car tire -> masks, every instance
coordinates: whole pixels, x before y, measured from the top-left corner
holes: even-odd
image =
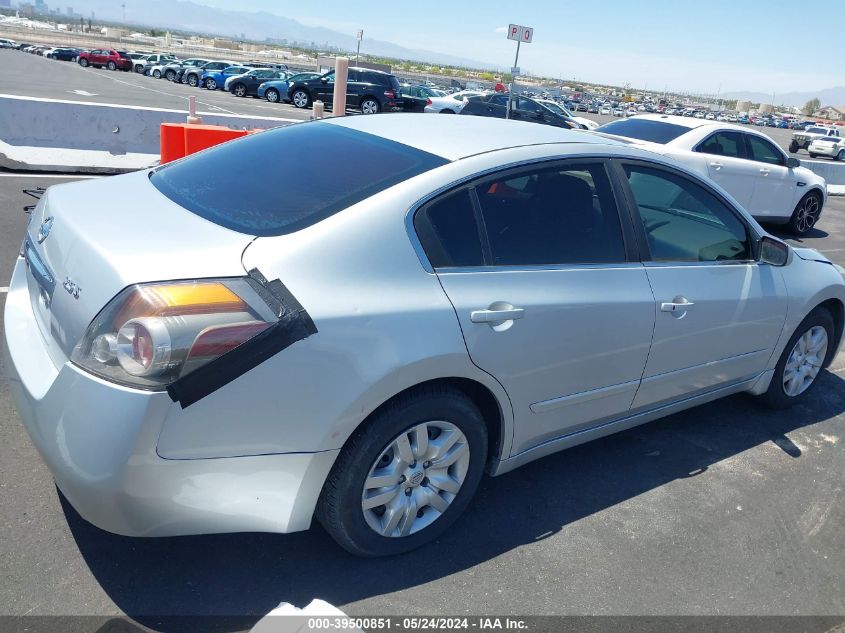
[[[139,64],[138,64],[134,66],[134,72],[135,72],[139,74],[143,72],[143,65]]]
[[[364,97],[360,103],[360,110],[362,114],[377,114],[381,108],[379,102],[375,98],[371,97]]]
[[[236,83],[231,90],[232,94],[238,97],[245,97],[247,94],[247,90],[246,86],[242,83]]]
[[[107,66],[108,70],[113,71],[117,69],[115,62],[111,61],[110,60],[107,64]]]
[[[455,114],[455,112],[449,109],[445,109],[440,111],[441,114]]]
[[[169,70],[165,72],[165,78],[169,81],[173,82],[176,78],[176,74],[174,70]]]
[[[816,159],[818,155],[810,152],[809,154],[811,158]]]
[[[805,399],[817,382],[818,374],[829,359],[835,340],[835,328],[833,319],[829,311],[823,308],[816,308],[803,320],[787,343],[775,368],[771,382],[766,392],[759,397],[760,402],[773,409],[781,409],[790,407]]]
[[[279,103],[281,96],[279,91],[273,88],[269,88],[265,93],[266,100],[271,103]]]
[[[157,79],[161,79],[161,71],[158,69],[157,69],[152,72],[152,76]]]
[[[797,153],[799,149],[799,147],[797,143],[793,141],[793,142],[790,143],[789,149],[790,153]]]
[[[199,82],[198,77],[194,74],[192,74],[187,76],[187,84],[192,87],[197,87]]]
[[[304,90],[298,89],[292,93],[291,100],[294,106],[301,109],[308,108],[311,104],[311,98],[309,93]]]
[[[822,203],[821,198],[817,192],[809,192],[800,200],[791,217],[789,223],[789,229],[794,235],[799,236],[805,235],[812,229],[819,217],[821,210]]]
[[[89,66],[89,64],[88,60],[84,58],[80,58],[78,61],[79,65],[84,68]]]
[[[326,480],[317,507],[317,518],[338,544],[355,555],[369,557],[400,554],[427,544],[441,535],[454,523],[469,503],[483,475],[487,457],[487,430],[480,411],[466,395],[454,388],[443,386],[425,386],[397,398],[377,411],[347,441]],[[389,478],[397,481],[377,488],[372,482],[375,477]],[[373,505],[373,498],[385,499],[383,505]],[[446,467],[434,465],[446,459]],[[420,445],[424,437],[425,449]]]
[[[210,78],[206,80],[205,85],[206,89],[214,91],[218,88],[217,84],[215,80],[211,78]]]
[[[841,149],[837,155],[836,154],[835,160],[840,162],[845,161],[845,149]]]

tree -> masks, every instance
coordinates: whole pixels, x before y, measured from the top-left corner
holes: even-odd
[[[806,103],[802,109],[803,114],[807,115],[811,115],[817,111],[821,108],[821,101],[817,97],[810,100]]]

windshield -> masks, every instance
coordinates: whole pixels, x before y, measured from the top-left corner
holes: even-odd
[[[386,139],[326,122],[311,122],[281,127],[215,147],[185,160],[167,164],[151,174],[150,181],[161,193],[176,203],[203,218],[237,232],[260,236],[281,235],[305,228],[398,183],[447,163],[445,159]],[[357,156],[356,169],[348,169],[348,156]],[[281,151],[290,147],[298,147],[296,152]]]
[[[820,134],[826,135],[829,133],[827,129],[816,127],[811,127],[807,129],[807,133]]]
[[[662,144],[668,143],[689,131],[688,127],[655,120],[644,119],[639,117],[625,120],[615,121],[601,126],[596,130],[604,133],[651,142]]]

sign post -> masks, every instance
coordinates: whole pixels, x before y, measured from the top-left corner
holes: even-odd
[[[356,58],[356,67],[360,59],[359,58],[361,42],[363,38],[363,29],[359,29],[356,34],[357,43]]]
[[[512,108],[515,80],[520,71],[518,64],[518,60],[521,42],[531,43],[533,39],[533,28],[514,24],[510,24],[507,33],[507,39],[517,41],[515,60],[512,70],[512,79],[510,83],[508,106],[506,112],[506,118],[509,119]]]

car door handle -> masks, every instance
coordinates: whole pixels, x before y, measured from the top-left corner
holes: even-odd
[[[685,312],[693,308],[695,304],[685,300],[676,300],[672,302],[662,302],[660,306],[661,312],[676,313]]]
[[[709,163],[709,165],[717,170],[717,171],[720,170],[723,165],[721,164],[723,163],[716,162],[713,162]]]
[[[758,171],[765,176],[769,174],[770,172],[770,170],[765,168],[762,168]]]
[[[489,323],[502,322],[510,320],[522,319],[525,311],[521,308],[511,308],[507,309],[488,309],[472,311],[470,315],[471,322],[476,323]]]

